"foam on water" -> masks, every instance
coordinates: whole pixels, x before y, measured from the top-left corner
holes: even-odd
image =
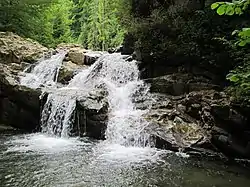
[[[50,136],[46,134],[36,133],[35,134],[31,134],[23,136],[22,137],[18,136],[13,139],[12,139],[5,143],[5,144],[9,145],[8,150],[4,152],[6,153],[11,152],[21,152],[31,154],[32,152],[35,153],[51,153],[66,152],[79,149],[79,146],[83,146],[88,144],[81,141],[80,141],[76,138],[64,139],[66,138],[61,138],[54,136]]]
[[[154,148],[146,147],[125,146],[117,144],[112,144],[100,143],[95,151],[95,155],[97,155],[96,161],[102,161],[105,163],[111,163],[118,164],[122,166],[132,164],[130,163],[136,164],[134,163],[142,164],[146,164],[144,165],[155,163],[160,163],[164,162],[163,157],[168,154],[173,152],[166,150],[159,150]]]

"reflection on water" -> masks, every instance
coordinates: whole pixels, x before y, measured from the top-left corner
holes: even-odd
[[[25,186],[38,187],[42,186],[55,187],[94,187],[92,186],[123,187],[129,186],[136,187],[157,187],[220,187],[250,187],[250,180],[248,171],[235,166],[227,166],[221,163],[205,161],[185,157],[166,151],[147,148],[125,147],[118,145],[111,145],[104,142],[93,141],[88,139],[76,139],[78,138],[64,139],[51,137],[41,134],[28,134],[24,135],[20,134],[5,133],[0,135],[0,186]]]

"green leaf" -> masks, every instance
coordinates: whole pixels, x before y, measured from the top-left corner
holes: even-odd
[[[246,45],[247,44],[245,40],[243,40],[239,42],[238,45],[242,47]]]
[[[219,5],[219,3],[213,3],[211,6],[212,11],[213,10],[216,9]]]
[[[240,79],[236,76],[238,75],[231,75],[228,79],[232,82],[238,82]]]
[[[227,6],[225,15],[226,14],[227,15],[233,15],[235,13],[234,9],[232,5],[228,5],[230,6]]]
[[[239,15],[243,13],[240,7],[236,7],[235,10],[234,10],[237,15]]]
[[[227,7],[227,6],[223,4],[224,5],[222,5],[217,9],[217,13],[220,15],[224,15],[226,11]]]

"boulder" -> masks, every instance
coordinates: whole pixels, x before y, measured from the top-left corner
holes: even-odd
[[[235,109],[228,96],[223,92],[219,92],[215,90],[204,90],[200,91],[194,91],[185,95],[175,96],[160,94],[153,94],[153,102],[151,110],[145,115],[145,119],[149,122],[150,126],[149,130],[151,135],[156,138],[156,146],[160,148],[166,148],[175,151],[179,151],[180,149],[185,152],[202,153],[223,157],[222,153],[226,156],[232,158],[250,158],[250,132],[249,119],[237,110]],[[139,106],[142,108],[145,106]]]
[[[89,52],[85,53],[84,62],[85,65],[90,65],[94,64],[97,59],[101,57],[104,53],[105,52],[97,51],[87,51]]]
[[[67,60],[70,61],[71,61],[76,64],[79,65],[83,65],[84,63],[84,55],[86,52],[86,50],[80,47],[76,47],[74,48],[70,48],[68,52]]]
[[[11,63],[15,63],[19,64],[24,61],[29,63],[33,63],[34,62],[39,58],[41,58],[44,54],[49,52],[49,49],[30,39],[26,39],[14,34],[15,33],[7,32],[0,32],[0,63],[10,64]]]
[[[62,67],[61,65],[58,76],[58,80],[57,81],[63,84],[68,84],[71,79],[73,78],[76,73],[85,67],[86,66],[81,66],[71,62],[72,61],[65,61],[62,63]]]
[[[13,75],[8,67],[4,64],[0,64],[1,68],[0,75],[0,123],[17,128],[31,131],[35,130],[39,126],[40,112],[40,101],[39,97],[42,91],[38,90],[34,90],[18,85],[17,78]]]
[[[219,87],[210,83],[209,80],[203,77],[195,76],[192,75],[187,73],[172,73],[174,74],[170,74],[154,78],[151,78],[144,80],[151,85],[151,92],[162,93],[177,96],[185,94],[194,91],[208,90],[215,89],[219,89]]]
[[[58,45],[57,44],[56,51],[65,50],[67,51],[73,48],[81,48],[82,46],[78,44],[70,43],[62,43]]]
[[[161,96],[156,100],[151,109],[144,117],[149,123],[149,132],[156,140],[156,147],[160,148],[169,149],[174,151],[185,150],[187,149],[194,150],[190,148],[204,148],[205,144],[209,143],[210,134],[207,133],[205,129],[202,128],[199,121],[189,116],[177,108],[179,107],[185,110],[185,106],[176,106],[176,102],[170,99],[165,98]]]
[[[93,51],[84,49],[81,47],[74,47],[70,48],[71,44],[70,46],[65,46],[64,50],[65,49],[68,50],[68,54],[66,58],[67,61],[70,61],[78,65],[91,65],[101,56],[106,52],[97,51]],[[62,46],[61,48],[63,48]]]
[[[81,136],[86,135],[86,136],[98,139],[105,139],[105,131],[107,126],[108,118],[108,104],[105,93],[102,91],[95,91],[90,93],[87,97],[81,97],[77,99],[77,105],[76,109],[77,115],[77,126],[75,123],[75,132],[78,132]]]

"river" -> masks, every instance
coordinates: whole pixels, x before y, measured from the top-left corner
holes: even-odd
[[[41,133],[31,134],[26,134],[15,131],[3,131],[0,136],[0,186],[31,187],[95,187],[105,186],[110,187],[124,187],[128,186],[135,187],[224,187],[249,187],[250,183],[250,171],[244,168],[236,165],[228,165],[224,163],[205,158],[195,158],[162,150],[151,148],[127,147],[115,144],[108,144],[104,141],[98,141],[85,138],[61,138],[49,136]]]

